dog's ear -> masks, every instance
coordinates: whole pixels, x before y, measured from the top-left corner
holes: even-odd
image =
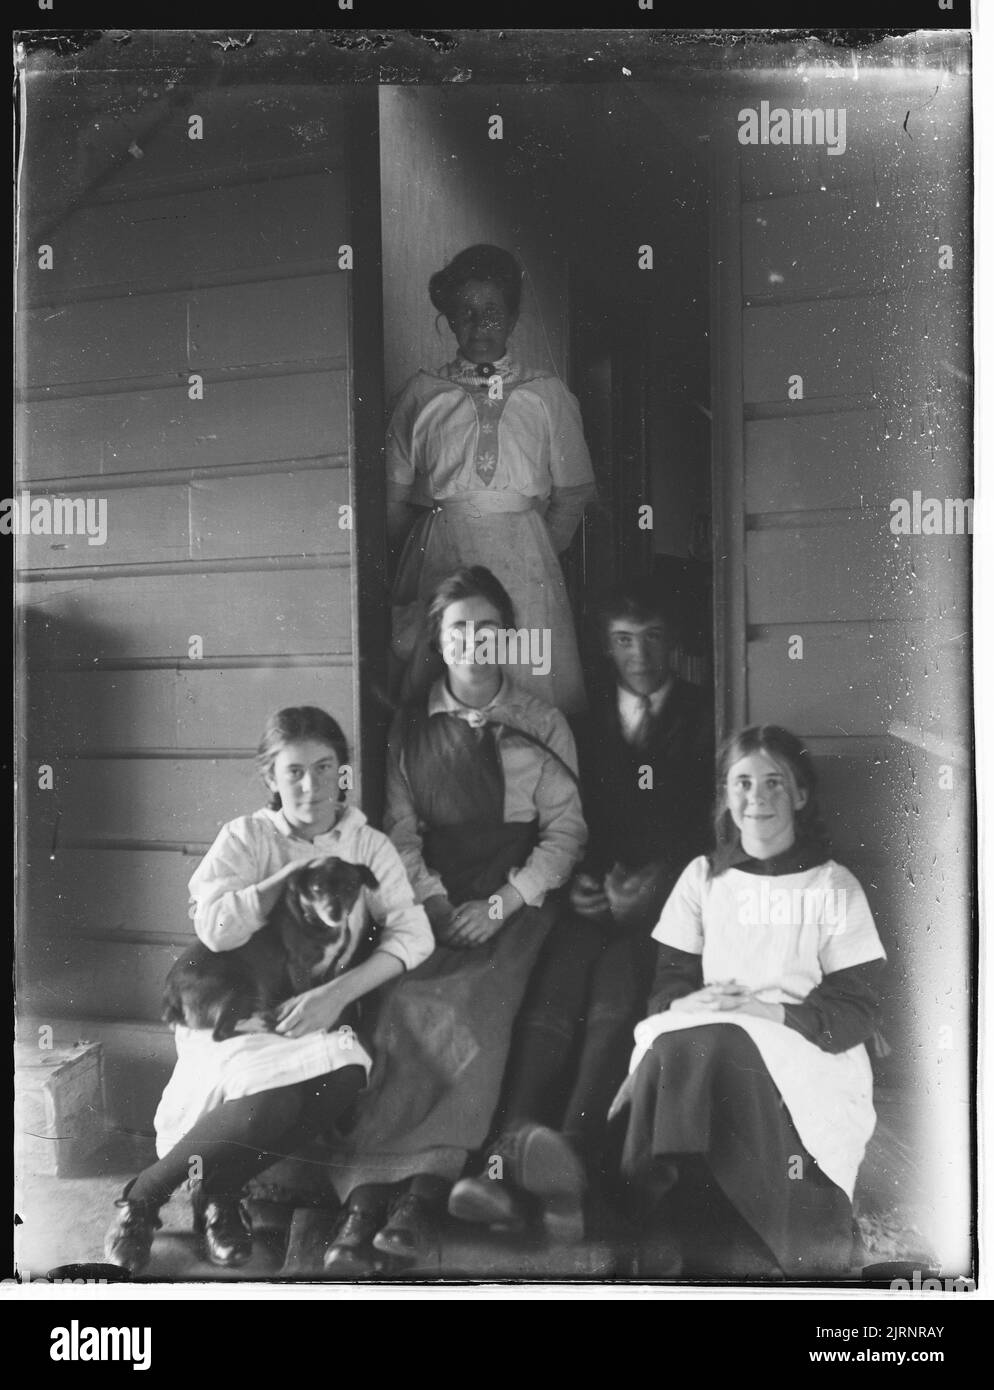
[[[162,1020],[169,1024],[185,1024],[185,1017],[183,1009],[181,996],[171,980],[167,980],[162,1003]]]
[[[239,1006],[243,1003],[234,992],[212,1010],[214,1024],[212,1034],[213,1040],[219,1042],[224,1041],[236,1035],[236,1025],[240,1019],[246,1016],[245,1010]]]
[[[360,883],[365,887],[375,890],[379,888],[379,881],[367,864],[359,864],[355,866],[359,875]]]
[[[301,899],[306,896],[305,887],[307,870],[305,866],[301,866],[286,878],[282,895],[274,910],[274,916],[287,911],[299,924],[302,920],[300,907]]]
[[[162,1020],[170,1024],[184,1024],[186,1020],[184,1004],[184,993],[187,972],[189,968],[189,957],[181,957],[174,962],[167,975],[163,990],[162,1003]]]

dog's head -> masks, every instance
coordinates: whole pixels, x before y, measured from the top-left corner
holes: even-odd
[[[343,934],[350,913],[364,887],[376,889],[380,884],[368,866],[349,862],[336,857],[331,857],[318,864],[305,867],[290,877],[285,895],[287,905],[297,920],[310,932],[323,937],[335,939]]]
[[[163,1018],[167,1023],[180,1024],[193,1029],[209,1029],[217,1042],[236,1035],[238,1022],[265,1011],[265,1003],[250,969],[235,952],[214,953],[198,942],[176,960],[167,975],[163,999]]]

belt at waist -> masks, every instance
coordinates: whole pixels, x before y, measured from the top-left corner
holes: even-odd
[[[465,493],[451,497],[427,500],[424,504],[436,510],[473,516],[495,513],[520,513],[529,511],[541,505],[541,499],[526,496],[512,492],[496,492],[481,491]]]

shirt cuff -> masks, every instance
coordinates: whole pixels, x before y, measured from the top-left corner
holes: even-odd
[[[419,874],[412,883],[416,900],[419,907],[431,897],[438,896],[448,897],[447,892],[441,878],[432,874],[426,870],[423,874]]]
[[[527,906],[534,907],[542,906],[548,887],[539,873],[526,866],[520,869],[513,869],[508,872],[507,880],[519,893]]]
[[[432,954],[434,947],[434,937],[426,918],[425,942],[416,944],[410,940],[389,939],[378,944],[375,950],[392,956],[400,961],[406,971],[413,970]]]

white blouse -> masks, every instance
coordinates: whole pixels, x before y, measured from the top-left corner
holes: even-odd
[[[501,399],[491,399],[487,390],[468,390],[458,383],[467,374],[457,361],[434,371],[419,371],[405,384],[392,414],[386,442],[388,492],[391,500],[425,504],[481,489],[509,492],[545,501],[554,489],[593,488],[593,471],[584,435],[578,402],[557,377],[512,363],[499,373],[503,383]]]
[[[417,905],[401,860],[387,836],[370,826],[360,810],[349,806],[333,829],[311,841],[295,835],[282,812],[262,809],[225,825],[189,882],[191,915],[198,938],[213,951],[231,950],[245,943],[265,924],[267,914],[261,910],[256,885],[289,863],[333,855],[355,864],[367,864],[380,883],[377,891],[363,887],[349,917],[350,945],[341,958],[338,969],[345,970],[371,918],[382,925],[378,948],[397,957],[410,971],[431,955],[435,943],[424,909]]]

